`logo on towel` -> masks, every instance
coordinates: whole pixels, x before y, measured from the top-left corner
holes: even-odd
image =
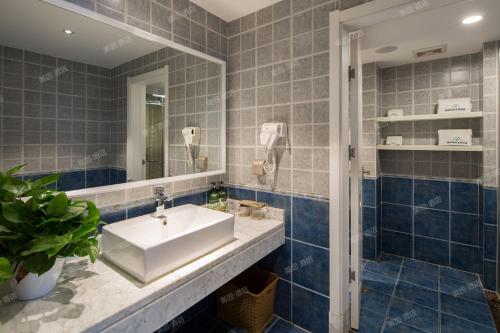
[[[466,145],[468,145],[468,142],[463,140],[462,138],[457,136],[451,139],[447,140],[446,144]]]

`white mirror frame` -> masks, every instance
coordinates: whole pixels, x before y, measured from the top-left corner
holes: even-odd
[[[226,173],[226,61],[217,58],[164,38],[131,26],[98,13],[63,0],[39,0],[45,3],[55,6],[83,16],[93,20],[98,21],[127,32],[143,39],[158,43],[163,45],[221,65],[221,110],[222,116],[220,120],[220,160],[221,166],[220,170],[197,173],[185,175],[153,179],[91,188],[75,190],[67,192],[68,196],[73,197],[83,196],[148,186],[152,186],[212,176],[221,175]]]

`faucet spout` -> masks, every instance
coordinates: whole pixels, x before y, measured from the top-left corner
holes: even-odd
[[[153,190],[154,190],[155,198],[155,205],[156,209],[152,216],[161,219],[165,219],[166,221],[165,207],[165,203],[173,200],[173,196],[166,194],[163,187],[154,187]]]

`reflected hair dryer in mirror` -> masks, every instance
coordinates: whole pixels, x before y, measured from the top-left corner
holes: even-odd
[[[189,165],[194,167],[195,153],[195,147],[200,145],[201,137],[201,131],[200,127],[186,127],[182,130],[182,134],[184,138],[185,146],[189,156]]]
[[[263,166],[264,169],[267,174],[273,174],[276,169],[276,155],[275,148],[280,138],[287,138],[287,127],[286,123],[279,122],[277,123],[264,123],[261,128],[260,137],[260,143],[265,146],[266,152],[266,160]]]

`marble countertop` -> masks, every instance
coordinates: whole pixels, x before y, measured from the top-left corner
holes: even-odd
[[[267,242],[269,249],[264,253],[262,249],[253,252],[255,257],[251,262],[247,259],[245,261],[251,264],[276,248],[277,242],[284,243],[284,224],[282,220],[269,219],[259,220],[235,216],[235,240],[228,244],[148,284],[143,284],[118,268],[100,258],[93,265],[86,259],[75,258],[67,260],[57,287],[52,293],[40,299],[27,302],[19,301],[3,302],[0,306],[0,332],[18,333],[23,332],[83,332],[118,331],[110,328],[130,317],[139,317],[137,313],[164,299],[166,295],[178,293],[182,286],[190,284],[192,280],[199,280],[224,263],[246,251],[257,243],[273,237],[272,242]],[[8,288],[5,284],[0,289],[0,295],[10,294]],[[164,314],[163,319],[171,319],[180,313]],[[218,287],[211,281],[214,288]],[[225,277],[229,275],[225,271]]]

